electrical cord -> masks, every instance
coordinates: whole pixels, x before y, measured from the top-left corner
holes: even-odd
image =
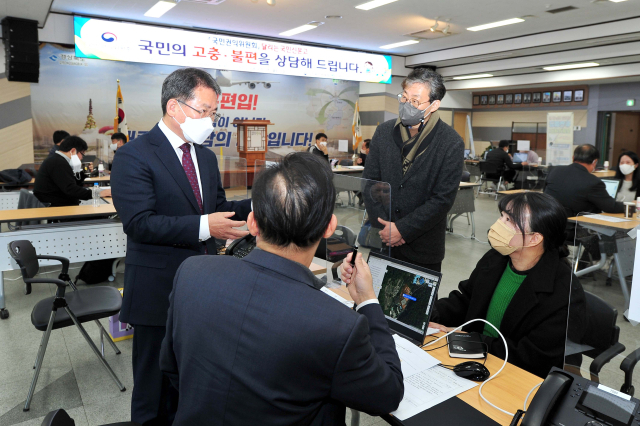
[[[539,382],[541,383],[536,384],[529,392],[524,400],[523,409],[526,413],[527,406],[527,402],[531,394],[537,387],[541,386],[543,382]]]
[[[494,325],[487,321],[483,319],[474,319],[465,323],[437,339],[424,345],[425,346],[429,346],[433,344],[455,332],[459,330],[465,326],[471,323],[478,322],[483,322],[489,325],[499,334],[503,341],[505,348],[505,358],[503,364],[499,370],[480,385],[479,390],[479,394],[482,399],[488,404],[498,410],[512,417],[514,416],[514,414],[499,407],[495,405],[486,399],[482,393],[482,389],[486,384],[497,376],[505,367],[507,363],[508,357],[508,348],[506,340],[502,334]]]

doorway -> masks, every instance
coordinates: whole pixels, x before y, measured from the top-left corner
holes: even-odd
[[[454,130],[461,136],[464,142],[466,149],[470,149],[469,142],[469,135],[467,123],[467,117],[471,114],[467,112],[454,112],[453,123]]]
[[[625,151],[632,151],[636,153],[640,152],[640,112],[616,112],[612,127],[611,143],[612,147],[612,160],[615,162],[620,154]]]

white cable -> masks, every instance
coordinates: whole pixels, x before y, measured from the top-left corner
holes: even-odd
[[[494,325],[487,321],[483,319],[474,319],[467,322],[456,328],[450,332],[439,338],[431,342],[427,343],[424,347],[429,346],[437,342],[458,330],[467,325],[471,323],[480,321],[485,323],[489,325],[499,334],[502,339],[504,343],[505,349],[505,358],[503,364],[499,370],[488,379],[481,384],[479,388],[479,394],[482,399],[488,404],[498,410],[508,415],[513,417],[514,413],[509,412],[496,406],[485,398],[482,393],[482,389],[487,383],[493,379],[503,370],[507,363],[508,357],[508,349],[506,341],[504,337],[500,332]]]
[[[526,397],[524,401],[523,407],[523,411],[526,411],[527,409],[527,402],[531,394],[537,387],[541,386],[543,382],[539,382],[541,383],[536,384],[529,392]]]

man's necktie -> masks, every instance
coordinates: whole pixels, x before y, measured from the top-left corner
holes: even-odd
[[[182,165],[190,184],[193,191],[201,213],[202,214],[204,213],[203,208],[202,198],[200,192],[197,175],[191,154],[190,149],[190,143],[185,143],[179,147],[183,152]]]

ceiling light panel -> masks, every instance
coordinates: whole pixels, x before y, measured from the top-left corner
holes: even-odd
[[[475,75],[471,75],[463,76],[453,77],[454,80],[466,80],[470,79],[487,78],[493,77],[493,75],[491,74],[477,74]]]
[[[398,47],[414,44],[419,43],[419,40],[408,40],[406,41],[400,42],[386,45],[382,46],[379,47],[382,49],[392,49]]]
[[[375,0],[355,6],[355,8],[363,10],[370,10],[396,1],[398,0]]]
[[[505,20],[491,23],[477,26],[473,27],[467,28],[467,30],[472,31],[479,31],[494,28],[513,24],[517,23],[524,22],[524,19],[518,18],[513,18],[511,19]]]
[[[173,1],[168,1],[160,0],[146,12],[144,16],[156,18],[160,17],[170,10],[178,4]]]
[[[317,28],[318,26],[324,24],[320,22],[311,22],[309,23],[278,34],[281,36],[291,36],[307,31]]]
[[[565,70],[572,69],[586,68],[591,67],[596,67],[600,65],[599,63],[591,62],[587,63],[571,64],[565,65],[551,66],[547,67],[543,67],[544,70],[551,71]]]

